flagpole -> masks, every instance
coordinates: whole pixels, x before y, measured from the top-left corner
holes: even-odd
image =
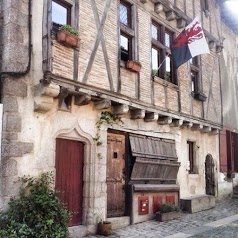
[[[157,69],[156,74],[152,75],[153,79],[154,78],[159,70],[166,59],[167,55],[167,53],[165,57]]]

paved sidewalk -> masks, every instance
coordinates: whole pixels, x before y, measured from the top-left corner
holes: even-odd
[[[238,199],[225,199],[227,200],[216,201],[216,207],[212,209],[192,214],[186,214],[184,213],[181,219],[167,222],[160,222],[153,220],[148,221],[130,226],[122,229],[114,230],[112,235],[107,237],[114,238],[158,238],[185,238],[189,237],[196,238],[238,238]],[[89,236],[87,237],[95,238],[104,237],[98,235]]]

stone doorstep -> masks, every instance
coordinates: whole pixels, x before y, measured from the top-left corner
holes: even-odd
[[[214,207],[215,207],[215,197],[210,195],[196,195],[194,196],[183,198],[180,199],[180,206],[182,210],[183,211],[191,213],[193,213],[201,211],[210,209]]]
[[[70,236],[68,237],[73,238],[81,238],[86,236],[87,234],[88,236],[88,228],[86,226],[80,225],[79,226],[75,226],[71,227],[68,228]]]
[[[107,218],[106,221],[108,221],[112,223],[112,230],[126,227],[130,225],[130,217],[128,216],[124,216],[122,217],[117,217]]]

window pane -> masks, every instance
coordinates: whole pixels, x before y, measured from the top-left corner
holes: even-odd
[[[120,35],[120,39],[121,53],[121,60],[126,61],[128,61],[130,57],[129,55],[129,51],[130,39],[122,35]]]
[[[158,40],[158,28],[154,25],[152,25],[151,30],[151,34],[153,39]]]
[[[52,21],[55,23],[63,25],[63,24],[67,24],[67,8],[66,8],[63,6],[53,1],[52,2]]]
[[[153,48],[152,49],[152,74],[153,76],[157,75],[158,77],[158,70],[159,58],[159,54],[158,50],[157,50]]]
[[[165,60],[166,68],[165,66],[166,71],[164,76],[164,80],[171,81],[171,58],[168,56],[167,55]]]
[[[128,7],[122,4],[120,4],[120,9],[119,7],[120,13],[120,22],[123,23],[123,24],[128,26],[129,25],[128,18]]]
[[[171,37],[171,35],[165,32],[165,45],[166,47],[170,47]]]

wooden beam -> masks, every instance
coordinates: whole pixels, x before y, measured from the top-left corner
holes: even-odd
[[[145,110],[137,109],[132,109],[134,110],[130,110],[131,118],[132,119],[143,119],[145,116]]]
[[[161,116],[159,116],[158,120],[158,124],[162,125],[171,124],[172,122],[172,117],[166,116],[159,117]]]
[[[112,108],[113,113],[115,113],[117,115],[122,115],[128,113],[129,109],[129,106],[125,104],[116,104],[118,105],[113,105]]]
[[[94,101],[94,106],[97,110],[108,109],[111,105],[111,100],[107,99],[100,99],[102,100]]]
[[[144,120],[147,122],[153,121],[157,121],[159,116],[158,113],[152,112],[147,112],[146,111]]]
[[[142,2],[143,4],[148,2],[148,0],[140,0],[141,4]]]
[[[83,83],[86,83],[94,61],[97,51],[99,44],[101,40],[103,34],[103,30],[105,26],[105,22],[108,14],[111,3],[111,0],[107,0],[105,6],[101,19],[100,25],[99,25],[97,34],[93,49],[89,59],[89,63],[88,64],[82,80]],[[95,5],[95,1],[91,0],[91,7],[94,3]]]

